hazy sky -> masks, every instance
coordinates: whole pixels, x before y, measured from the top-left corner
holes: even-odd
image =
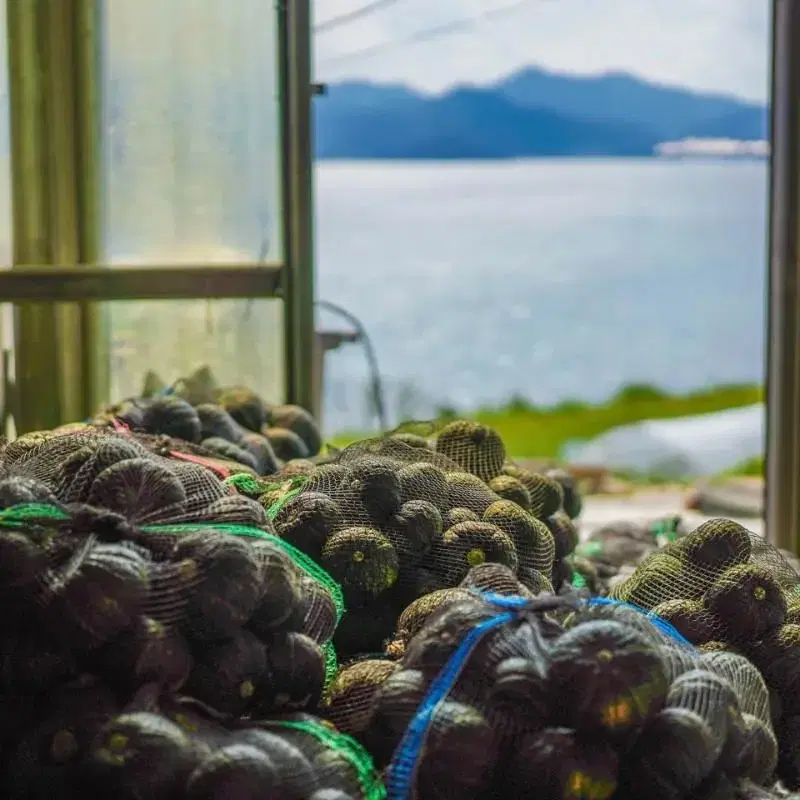
[[[762,101],[768,93],[769,38],[769,0],[531,0],[513,12],[477,23],[467,30],[426,42],[402,43],[417,31],[471,17],[491,9],[513,5],[516,0],[398,0],[394,5],[349,24],[315,36],[317,80],[330,81],[346,78],[367,78],[379,81],[402,81],[435,92],[457,82],[484,83],[530,63],[557,70],[588,72],[622,69],[659,81],[727,92]],[[367,4],[368,0],[314,0],[316,23]],[[385,44],[378,50],[349,58],[346,54]]]

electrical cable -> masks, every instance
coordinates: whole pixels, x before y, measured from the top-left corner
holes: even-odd
[[[517,0],[517,2],[497,8],[487,10],[475,15],[459,18],[446,23],[419,30],[406,37],[382,42],[326,59],[321,60],[320,67],[329,66],[365,56],[373,55],[396,46],[420,43],[431,41],[468,30],[478,24],[484,22],[513,13],[534,2],[541,2],[541,0]]]
[[[349,24],[384,8],[397,4],[400,0],[374,0],[372,2],[348,12],[343,13],[328,19],[319,24],[314,27],[313,32],[317,34],[325,33],[347,24]]]
[[[370,376],[370,393],[373,409],[377,417],[379,427],[381,432],[386,432],[388,428],[388,420],[383,389],[383,384],[376,353],[366,328],[356,316],[339,305],[323,300],[319,300],[314,303],[319,308],[326,310],[342,318],[352,326],[363,348]]]

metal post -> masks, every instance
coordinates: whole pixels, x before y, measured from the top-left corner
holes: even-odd
[[[75,115],[78,169],[76,189],[79,209],[78,228],[80,263],[85,266],[98,265],[101,241],[100,160],[102,136],[101,125],[101,28],[100,9],[102,5],[98,0],[73,0],[75,7],[74,83],[75,91]],[[81,335],[83,346],[83,397],[83,416],[88,416],[110,400],[110,323],[108,306],[84,301],[81,305]]]
[[[800,511],[800,337],[800,257],[798,231],[800,224],[800,4],[793,0],[773,0],[772,11],[773,38],[769,255],[767,389],[766,528],[771,543],[791,551],[798,552],[798,515]]]
[[[282,128],[284,259],[285,264],[284,299],[286,361],[287,378],[286,383],[287,401],[311,409],[314,405],[313,369],[315,345],[314,309],[313,195],[312,109],[311,16],[310,0],[281,0],[278,6],[280,75]]]
[[[81,80],[94,81],[93,73],[87,70],[85,54],[94,51],[94,29],[89,23],[97,0],[7,0],[9,72],[14,265],[83,265],[94,249],[88,239],[95,235],[91,224],[85,225],[86,203],[93,214],[91,158],[82,151],[88,142],[86,119],[96,112],[94,106],[80,108],[88,93]],[[54,426],[91,413],[86,364],[98,360],[86,321],[88,308],[82,303],[50,305],[34,302],[20,304],[16,313],[17,387],[20,396],[17,432]]]

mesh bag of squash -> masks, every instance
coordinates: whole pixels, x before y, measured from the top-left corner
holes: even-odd
[[[508,463],[503,443],[494,431],[474,422],[456,421],[437,430],[434,440],[419,435],[423,425],[355,443],[341,452],[335,463],[316,466],[289,498],[282,496],[271,511],[278,535],[316,559],[342,587],[348,611],[337,633],[337,650],[347,655],[378,650],[393,631],[398,614],[413,600],[432,591],[458,585],[472,565],[489,562],[507,565],[533,591],[551,590],[555,570],[557,581],[565,559],[577,543],[577,529],[562,509],[563,493],[558,480],[526,472]]]
[[[199,392],[179,386],[153,396],[133,399],[107,409],[94,420],[93,424],[100,427],[129,430],[153,450],[170,452],[174,457],[191,456],[219,462],[218,468],[230,471],[244,471],[263,476],[278,474],[287,462],[307,460],[318,455],[322,447],[321,433],[316,422],[306,410],[296,405],[269,405],[256,393],[245,387],[209,387]]]
[[[733,521],[718,519],[708,522],[645,561],[630,578],[614,589],[614,596],[635,604],[668,621],[703,650],[736,652],[746,655],[761,671],[771,692],[773,720],[781,751],[778,775],[791,788],[800,788],[800,577],[777,550],[764,540]]]
[[[124,695],[144,683],[156,682],[174,691],[180,690],[231,717],[314,707],[337,667],[330,640],[344,608],[339,588],[323,570],[281,539],[253,527],[184,525],[132,527],[117,517],[90,508],[27,505],[0,511],[0,598],[16,611],[0,631],[4,661],[0,676],[0,692],[13,691],[18,680],[35,689],[47,686],[52,678],[85,671],[101,676]]]
[[[223,475],[205,463],[160,454],[149,449],[130,433],[86,427],[77,430],[62,430],[24,435],[7,446],[0,461],[0,468],[6,477],[6,497],[0,497],[3,506],[26,502],[80,503],[102,508],[123,516],[131,523],[139,525],[183,522],[233,524],[261,527],[268,531],[273,530],[266,511],[257,501],[237,492],[222,480]]]
[[[771,784],[778,750],[770,725],[768,693],[759,672],[744,657],[729,653],[701,654],[666,623],[655,621],[635,609],[609,601],[584,602],[569,598],[502,595],[461,588],[442,598],[405,643],[400,661],[371,658],[344,667],[327,694],[327,715],[368,747],[385,776],[388,798],[530,798],[532,794],[549,798],[651,798],[669,800],[733,797],[738,786]]]
[[[85,679],[61,686],[41,700],[36,709],[35,722],[19,723],[16,738],[8,747],[8,758],[0,775],[0,792],[10,800],[37,798],[57,800],[86,796],[139,800],[145,798],[185,800],[225,800],[251,798],[307,798],[311,800],[381,800],[385,795],[369,755],[354,741],[313,716],[294,714],[268,720],[250,720],[226,724],[192,699],[171,695],[159,696],[146,687],[127,703],[122,703],[102,682]]]

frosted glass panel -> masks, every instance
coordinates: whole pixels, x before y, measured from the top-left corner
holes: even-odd
[[[120,263],[239,263],[280,259],[278,57],[275,4],[269,0],[102,0],[103,50],[102,89],[104,145],[103,179],[105,198],[104,240],[105,261]]]
[[[281,260],[280,175],[277,32],[274,0],[101,0],[103,27],[103,260],[112,265],[247,263]],[[138,394],[146,371],[152,369],[168,384],[206,364],[221,384],[244,383],[279,402],[284,397],[283,311],[281,300],[182,301],[111,303],[106,306],[110,337],[112,399]]]
[[[115,400],[138,395],[142,388],[145,374],[152,369],[167,385],[203,366],[208,366],[221,385],[244,384],[254,389],[270,402],[282,402],[284,398],[283,303],[278,299],[254,301],[213,300],[209,301],[143,301],[110,303],[113,328],[111,347],[111,398]]]

